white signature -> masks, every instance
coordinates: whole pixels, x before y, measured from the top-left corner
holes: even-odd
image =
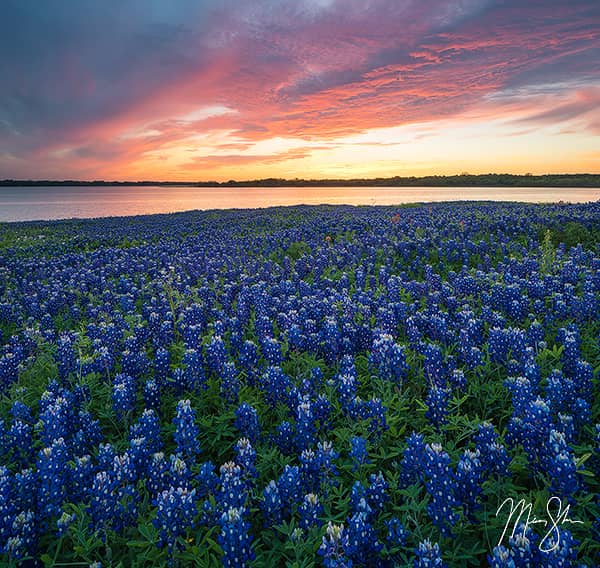
[[[545,527],[549,528],[540,542],[538,547],[540,551],[548,553],[556,549],[560,543],[560,535],[559,526],[566,523],[577,524],[583,524],[583,521],[574,520],[569,518],[570,506],[568,504],[563,508],[562,502],[560,498],[556,496],[552,496],[548,501],[546,505],[546,511],[548,518],[538,518],[532,514],[533,507],[532,503],[527,503],[522,499],[515,503],[513,498],[509,497],[502,502],[496,512],[497,516],[507,503],[510,508],[509,516],[499,541],[498,546],[502,543],[512,522],[512,531],[509,538],[514,537],[518,524],[526,512],[522,533],[524,537],[527,529],[530,525],[541,524]]]

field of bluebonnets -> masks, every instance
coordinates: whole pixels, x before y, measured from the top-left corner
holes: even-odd
[[[93,566],[416,566],[600,566],[598,482],[599,464],[600,205],[458,204],[402,207],[300,207],[2,225],[0,229],[0,540],[2,565]],[[509,496],[532,504],[532,518],[548,519],[547,501],[556,523],[511,526],[498,546],[510,511],[497,508]]]

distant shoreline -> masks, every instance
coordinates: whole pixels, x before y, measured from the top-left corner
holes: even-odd
[[[449,176],[396,177],[353,179],[291,179],[271,178],[239,181],[231,180],[223,182],[211,181],[112,181],[98,180],[92,181],[70,180],[0,180],[0,187],[45,187],[62,186],[91,187],[114,186],[211,187],[409,187],[542,187],[589,188],[600,187],[600,174],[554,174],[538,175],[490,174],[464,174]]]

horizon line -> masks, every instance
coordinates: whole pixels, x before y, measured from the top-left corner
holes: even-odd
[[[31,184],[44,185],[72,184],[77,185],[188,185],[219,186],[273,183],[310,186],[311,184],[320,185],[324,183],[346,184],[351,185],[355,183],[361,184],[370,183],[392,183],[396,184],[403,181],[415,182],[421,180],[429,180],[448,181],[491,178],[491,182],[494,178],[525,179],[530,181],[548,178],[567,178],[590,177],[600,179],[600,173],[581,172],[575,173],[556,173],[534,174],[530,173],[520,174],[503,172],[499,173],[494,172],[475,174],[465,172],[458,174],[433,174],[421,176],[402,176],[335,178],[328,177],[318,178],[285,178],[271,177],[251,179],[231,179],[222,181],[210,180],[117,180],[95,179],[91,180],[79,179],[19,179],[7,178],[0,180],[0,186],[15,186]]]

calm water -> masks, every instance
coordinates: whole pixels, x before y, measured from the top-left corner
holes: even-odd
[[[440,188],[422,187],[400,188],[364,187],[240,188],[143,187],[84,187],[58,186],[54,187],[14,187],[0,188],[0,221],[47,220],[52,219],[118,216],[172,212],[199,209],[252,208],[285,205],[314,204],[390,205],[406,203],[463,200],[491,200],[537,202],[586,202],[600,200],[600,188]]]

